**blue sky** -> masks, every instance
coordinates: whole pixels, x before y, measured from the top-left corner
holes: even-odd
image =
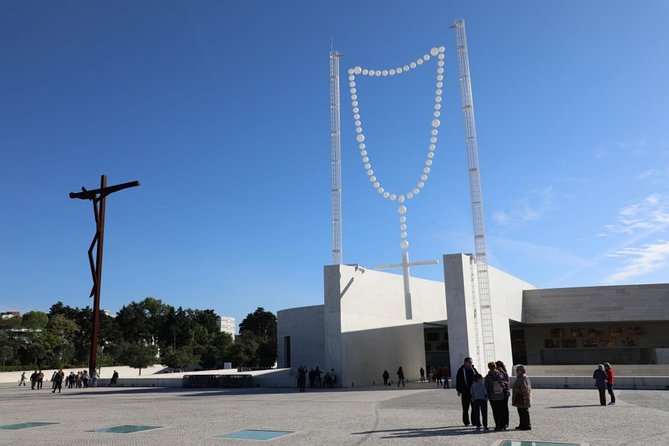
[[[259,306],[272,310],[322,303],[322,270],[331,260],[328,58],[331,36],[342,57],[343,262],[371,266],[401,261],[397,205],[381,198],[370,185],[357,148],[346,69],[359,65],[379,69],[399,67],[442,45],[446,48],[441,125],[434,164],[424,190],[407,205],[411,260],[435,259],[446,253],[474,251],[465,147],[452,22],[466,18],[490,264],[542,287],[666,282],[669,275],[669,3],[662,1],[507,1],[503,2],[405,1],[118,1],[0,1],[0,310],[46,310],[57,300],[79,308],[91,304],[87,250],[94,232],[91,204],[69,198],[67,193],[97,186],[103,173],[111,185],[139,179],[141,186],[112,195],[108,200],[101,306],[114,312],[124,305],[151,295],[177,307],[208,308],[240,320]],[[403,76],[356,79],[370,158],[388,190],[404,190],[416,183],[425,160],[434,96],[435,58]],[[412,268],[415,276],[441,279],[440,265]]]

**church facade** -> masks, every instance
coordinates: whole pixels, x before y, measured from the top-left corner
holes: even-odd
[[[418,379],[418,369],[445,366],[453,370],[461,365],[465,357],[471,356],[478,370],[484,370],[488,360],[502,360],[507,364],[522,363],[531,365],[588,364],[606,361],[618,364],[669,364],[669,284],[606,286],[553,289],[540,289],[518,278],[489,266],[489,277],[495,352],[495,358],[485,358],[480,340],[482,336],[476,312],[476,263],[469,254],[443,255],[444,282],[411,278],[412,320],[406,318],[402,276],[363,268],[356,265],[329,265],[324,267],[324,304],[281,310],[277,316],[278,366],[282,368],[318,367],[322,370],[336,370],[339,385],[347,387],[375,385],[381,382],[384,369],[394,378],[401,365],[408,380]]]

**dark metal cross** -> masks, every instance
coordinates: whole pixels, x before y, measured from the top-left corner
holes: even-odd
[[[100,323],[100,296],[102,272],[102,264],[106,197],[112,193],[128,188],[139,186],[139,180],[107,187],[107,175],[101,175],[101,188],[93,190],[87,190],[82,186],[82,192],[74,192],[69,194],[70,198],[76,198],[91,201],[93,205],[96,227],[96,232],[88,251],[88,255],[90,267],[93,278],[93,286],[89,297],[94,297],[93,319],[92,324],[90,357],[89,358],[89,374],[92,376],[96,369],[96,363],[98,336]],[[92,252],[97,245],[95,261]]]

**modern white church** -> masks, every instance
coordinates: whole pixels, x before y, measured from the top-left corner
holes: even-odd
[[[404,274],[400,275],[343,264],[341,260],[341,206],[339,96],[339,53],[332,51],[330,57],[333,264],[324,267],[324,304],[279,311],[277,316],[278,368],[319,367],[324,371],[334,369],[340,386],[368,386],[380,383],[385,369],[393,376],[401,365],[408,380],[418,379],[420,368],[447,366],[453,371],[462,364],[465,357],[472,357],[477,368],[483,371],[488,361],[501,360],[506,364],[547,365],[595,364],[606,361],[616,364],[669,364],[669,284],[605,286],[553,289],[540,289],[487,264],[474,118],[464,20],[452,25],[456,32],[461,92],[469,166],[476,254],[443,254],[444,282],[410,277],[403,207],[422,189],[429,173],[438,133],[443,75],[444,47],[435,48],[415,61],[385,71],[356,67],[347,70],[358,143],[370,181],[383,198],[397,202],[400,214]],[[356,76],[398,76],[425,65],[431,59],[437,63],[436,93],[429,150],[423,173],[415,188],[402,194],[389,192],[379,184],[369,163],[357,100]]]

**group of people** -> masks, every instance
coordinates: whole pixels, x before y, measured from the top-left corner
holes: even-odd
[[[449,380],[450,376],[448,367],[444,366],[436,368],[432,366],[428,367],[428,371],[427,376],[425,370],[422,366],[419,371],[420,377],[420,382],[429,382],[431,381],[436,383],[438,387],[450,388]]]
[[[62,369],[53,372],[50,380],[52,384],[51,387],[53,394],[57,389],[60,394],[64,382],[66,388],[80,388],[97,387],[99,375],[95,370],[90,376],[87,370],[81,371],[76,373],[72,372],[66,377]],[[37,390],[42,389],[44,378],[44,373],[40,370],[36,370],[30,375],[29,380],[31,384],[31,390]],[[27,379],[26,372],[22,372],[18,386],[26,386]],[[114,371],[110,385],[116,384],[118,377],[117,371]]]
[[[401,385],[406,388],[404,371],[403,370],[401,365],[396,372],[397,378],[397,388]],[[386,370],[385,369],[382,375],[384,386],[389,386],[393,384],[393,383],[390,379],[390,375],[388,371]]]
[[[334,367],[321,378],[322,372],[318,365],[315,369],[311,368],[308,372],[305,366],[298,367],[297,383],[298,387],[301,392],[305,390],[307,378],[308,379],[310,388],[334,388],[336,385],[336,376]]]
[[[609,405],[614,405],[616,400],[613,389],[614,381],[614,372],[610,363],[606,362],[603,364],[599,364],[597,369],[593,372],[593,379],[595,379],[595,386],[598,390],[599,395],[600,405],[606,406],[607,405],[606,401],[605,390],[609,392],[610,398]]]
[[[519,419],[517,430],[531,430],[529,411],[531,404],[531,382],[523,365],[515,365],[516,378],[510,387],[510,378],[503,362],[499,361],[488,363],[488,372],[484,378],[475,368],[471,357],[467,357],[456,373],[456,389],[462,404],[462,421],[465,426],[474,425],[479,431],[483,425],[483,430],[488,430],[488,414],[487,407],[489,402],[491,407],[495,424],[494,430],[506,430],[509,426],[509,419],[508,400],[511,399],[511,404],[517,408]]]

